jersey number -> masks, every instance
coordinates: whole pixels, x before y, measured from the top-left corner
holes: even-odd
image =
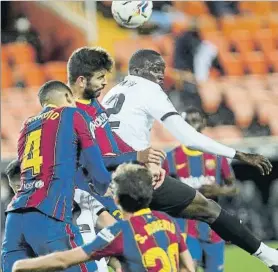
[[[113,101],[114,101],[113,107],[111,108],[106,109],[106,112],[108,116],[109,119],[110,115],[114,114],[114,115],[119,113],[121,110],[125,100],[125,95],[121,93],[116,95],[115,95],[110,98],[107,102],[110,103]],[[120,124],[120,121],[116,121],[112,122],[109,122],[110,125],[112,129],[116,129],[119,128]]]
[[[27,140],[25,146],[23,160],[22,162],[23,166],[23,170],[31,169],[33,175],[36,175],[40,173],[42,162],[42,156],[40,156],[41,133],[41,129],[32,132],[27,136]]]
[[[155,247],[150,249],[145,252],[142,257],[142,262],[143,260],[144,267],[149,269],[151,268],[155,268],[157,265],[156,261],[160,261],[162,268],[158,271],[161,272],[166,272],[171,271],[176,272],[178,271],[179,261],[179,254],[178,245],[179,244],[176,243],[172,244],[168,247],[167,252],[162,249],[163,248]]]

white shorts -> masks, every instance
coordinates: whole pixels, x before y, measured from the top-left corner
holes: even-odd
[[[91,242],[96,236],[95,229],[98,217],[101,211],[106,209],[103,205],[87,192],[79,189],[75,190],[74,200],[78,205],[80,207],[81,211],[80,215],[77,217],[76,222],[79,227],[82,237],[85,243]],[[100,261],[96,261],[97,266],[99,272],[108,272],[107,264],[103,257]]]

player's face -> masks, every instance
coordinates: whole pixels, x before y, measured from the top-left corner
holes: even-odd
[[[107,77],[106,79],[107,70],[99,70],[101,71],[94,72],[93,76],[91,78],[87,78],[86,83],[85,81],[85,86],[83,94],[83,98],[86,99],[92,99],[96,98],[100,96],[101,92],[105,87],[107,84]]]
[[[147,68],[151,76],[153,76],[154,80],[154,82],[158,84],[162,87],[163,87],[164,83],[165,66],[165,63],[162,57],[158,57],[153,63],[146,65],[149,67]]]
[[[207,124],[206,123],[206,119],[202,117],[202,115],[200,113],[196,112],[195,113],[191,113],[187,114],[186,119],[187,122],[199,132],[200,132],[205,128]]]

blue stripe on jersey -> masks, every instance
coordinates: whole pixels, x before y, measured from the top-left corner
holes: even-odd
[[[166,252],[167,252],[168,247],[170,243],[169,240],[168,236],[166,232],[167,231],[158,231],[153,234],[153,235],[155,239],[156,245],[161,248]],[[143,216],[146,222],[146,224],[159,220],[161,220],[161,219],[154,216],[149,216],[148,214]],[[151,218],[148,218],[149,217]]]
[[[204,175],[203,170],[203,163],[202,156],[188,156],[188,160],[190,168],[190,175],[194,177],[199,177],[203,175]]]
[[[205,241],[209,241],[209,236],[210,230],[209,225],[203,222],[197,221],[198,227],[197,227],[199,234],[199,239]]]
[[[64,147],[74,145],[73,141],[74,137],[73,132],[73,116],[74,110],[70,110],[66,108],[61,111],[60,122],[57,133],[55,147],[55,162],[54,160],[55,165],[52,184],[49,190],[49,195],[55,195],[55,191],[58,192],[63,192],[63,194],[60,198],[56,210],[56,215],[60,217],[63,212],[64,205],[66,205],[65,216],[71,214],[71,206],[69,202],[73,193],[72,189],[74,185],[72,184],[73,178],[71,175],[73,170],[69,171],[69,168],[73,169],[76,168],[76,154],[73,153],[74,148],[69,149],[65,149]],[[64,182],[55,182],[55,178],[62,179]],[[68,160],[68,163],[63,163],[62,160]],[[63,186],[63,188],[59,187]]]
[[[177,172],[175,164],[174,156],[174,152],[172,151],[167,153],[167,158],[169,169],[170,176],[171,175],[177,175]]]
[[[104,128],[107,136],[111,144],[113,152],[117,154],[121,153],[116,142],[115,143],[115,139],[113,135],[112,130],[109,123],[105,124]],[[93,105],[96,109],[97,108],[98,113],[101,113],[105,111],[103,110],[98,102],[94,100]]]
[[[215,175],[216,183],[220,185],[222,184],[221,171],[221,158],[222,157],[218,156],[216,158],[216,167],[215,171],[216,177]]]

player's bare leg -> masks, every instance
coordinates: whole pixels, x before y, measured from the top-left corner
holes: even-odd
[[[218,233],[224,240],[229,241],[243,249],[258,258],[274,271],[278,272],[278,251],[274,249],[269,247],[256,238],[242,223],[237,217],[230,214],[219,206],[217,203],[204,197],[201,193],[197,192],[195,197],[191,204],[185,209],[183,211],[181,215],[183,217],[195,219],[208,223],[212,229]]]

